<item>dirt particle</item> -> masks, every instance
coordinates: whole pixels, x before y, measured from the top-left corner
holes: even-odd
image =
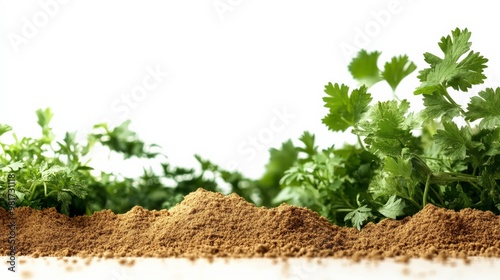
[[[402,272],[403,275],[408,276],[409,276],[411,272],[410,271],[408,267],[404,267],[406,268],[403,268],[401,272]]]
[[[23,270],[22,272],[21,270],[20,276],[21,274],[21,278],[26,279],[31,279],[33,276],[32,272],[27,270]]]
[[[135,264],[135,260],[133,259],[127,260],[129,259],[124,258],[120,258],[118,262],[120,265],[127,266],[131,267],[132,266]]]

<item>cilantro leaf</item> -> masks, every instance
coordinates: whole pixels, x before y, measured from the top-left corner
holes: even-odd
[[[487,148],[485,152],[485,155],[491,156],[500,155],[500,127],[498,127],[486,135],[481,139],[481,141]],[[494,160],[493,162],[490,164],[494,164]]]
[[[401,198],[396,199],[396,195],[392,195],[389,199],[385,205],[378,209],[379,212],[386,217],[390,218],[395,219],[399,216],[405,215],[403,210],[407,206]]]
[[[376,217],[371,213],[372,209],[367,207],[368,206],[364,205],[350,212],[344,217],[344,221],[346,221],[350,220],[353,226],[360,230],[362,225],[366,222],[371,218],[372,218]]]
[[[371,108],[366,118],[359,123],[359,128],[353,132],[361,136],[366,136],[365,142],[373,153],[381,153],[387,155],[397,156],[401,154],[403,148],[407,147],[411,147],[415,150],[420,149],[414,145],[416,138],[410,133],[417,125],[416,121],[412,114],[408,114],[408,110],[410,105],[406,100],[399,102],[392,100],[391,101],[379,102]]]
[[[10,172],[17,171],[22,168],[24,167],[24,163],[20,162],[21,161],[17,161],[9,164],[1,169],[3,173],[4,172]]]
[[[401,56],[396,56],[392,58],[390,62],[387,62],[384,66],[384,70],[381,74],[384,79],[388,82],[392,89],[394,91],[402,80],[403,79],[414,71],[415,71],[417,67],[414,63],[410,61],[407,55]]]
[[[466,158],[468,149],[477,148],[483,145],[482,143],[472,141],[472,137],[471,132],[467,127],[463,127],[459,129],[457,125],[452,122],[447,121],[443,123],[444,130],[438,130],[434,138],[436,143],[441,146],[446,155],[450,156],[450,157],[462,160]]]
[[[318,146],[315,145],[315,135],[307,131],[305,131],[301,136],[299,139],[304,145],[304,148],[300,147],[297,148],[298,151],[305,153],[310,157],[318,153]]]
[[[368,106],[372,99],[371,96],[367,91],[367,86],[362,86],[358,89],[353,90],[349,96],[349,87],[343,84],[342,85],[329,83],[325,87],[325,92],[329,96],[322,98],[325,103],[325,107],[329,108],[329,114],[323,118],[322,122],[327,125],[330,130],[337,131],[344,131],[353,126],[361,119],[362,114],[368,110]]]
[[[128,120],[111,130],[109,129],[106,123],[94,125],[94,129],[99,129],[104,130],[104,133],[94,133],[89,137],[96,139],[113,151],[115,151],[123,154],[126,159],[133,157],[152,158],[156,157],[158,153],[148,151],[158,145],[147,145],[141,140],[139,138],[136,132],[130,130],[129,126],[132,121]]]
[[[50,108],[46,108],[45,110],[39,109],[36,112],[37,118],[38,118],[37,122],[42,129],[42,134],[43,136],[41,140],[44,143],[49,143],[53,140],[55,136],[52,131],[52,130],[49,126],[51,120],[53,116],[53,114]]]
[[[43,128],[48,127],[49,124],[53,116],[53,114],[50,108],[46,108],[45,110],[39,109],[36,112],[37,117],[38,119],[37,124],[38,122],[39,126]]]
[[[495,128],[500,126],[500,86],[495,90],[488,88],[478,93],[479,96],[475,96],[471,98],[467,108],[466,117],[467,120],[474,121],[480,119],[482,119],[478,126],[482,129],[486,129]]]
[[[280,149],[272,148],[269,151],[269,160],[265,167],[265,171],[259,180],[259,184],[260,184],[262,188],[262,192],[258,195],[262,200],[262,202],[268,204],[277,195],[280,190],[277,188],[273,188],[273,186],[279,186],[279,182],[285,171],[292,167],[297,159],[298,155],[297,147],[294,146],[291,140],[283,142]]]
[[[395,159],[391,157],[386,157],[384,161],[384,165],[383,170],[395,176],[407,177],[407,178],[411,177],[413,168],[412,165],[411,161],[409,159],[405,159],[401,157],[398,157]]]
[[[380,74],[380,71],[377,65],[378,59],[381,53],[376,51],[369,53],[365,50],[361,50],[358,54],[351,62],[348,67],[354,79],[367,87],[369,87],[383,79]]]
[[[486,68],[486,63],[488,60],[479,54],[472,51],[469,52],[471,44],[469,41],[471,34],[467,29],[461,30],[457,28],[453,31],[451,36],[442,37],[439,46],[445,57],[441,59],[434,55],[427,53],[424,55],[425,61],[429,63],[431,67],[420,71],[420,75],[418,76],[422,83],[414,92],[416,94],[431,94],[436,91],[441,91],[442,89],[450,86],[456,90],[466,91],[474,85],[483,83],[486,77],[483,73],[483,69]],[[467,53],[466,57],[459,61],[460,58]]]
[[[450,103],[443,95],[437,92],[430,94],[425,94],[423,98],[425,108],[422,112],[425,121],[428,122],[441,117],[443,121],[451,121],[455,116],[459,116],[461,111],[460,112],[460,107],[455,104]]]
[[[12,130],[12,127],[8,125],[0,124],[0,136],[5,133]]]

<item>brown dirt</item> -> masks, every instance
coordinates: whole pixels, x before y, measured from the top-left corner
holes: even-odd
[[[191,258],[212,257],[348,257],[357,260],[362,258],[377,259],[392,257],[405,261],[413,257],[445,259],[449,257],[465,257],[474,256],[500,257],[500,218],[492,213],[469,209],[456,212],[429,205],[414,216],[399,220],[384,220],[377,224],[370,223],[360,230],[332,225],[324,218],[305,208],[284,205],[270,209],[256,207],[235,194],[226,196],[200,189],[185,197],[184,201],[169,210],[151,211],[136,207],[124,214],[115,214],[108,210],[97,212],[92,215],[70,218],[56,212],[53,208],[40,211],[24,207],[16,208],[17,237],[16,235],[17,255],[63,257],[68,256],[95,257],[186,257]],[[0,232],[7,232],[8,213],[0,207]],[[7,235],[0,236],[0,254],[9,255]]]

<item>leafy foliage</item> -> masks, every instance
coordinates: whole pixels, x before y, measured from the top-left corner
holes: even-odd
[[[430,53],[424,53],[424,59],[431,66],[419,72],[419,78],[422,83],[415,91],[416,94],[431,94],[436,91],[440,92],[444,90],[448,87],[465,92],[474,85],[483,83],[485,78],[483,71],[486,66],[487,59],[482,56],[478,53],[470,50],[472,44],[469,41],[471,34],[467,29],[462,30],[458,29],[453,30],[451,36],[442,37],[439,46],[445,56],[442,59],[437,56]],[[466,53],[468,53],[463,59],[459,61]]]
[[[366,50],[361,50],[356,58],[353,59],[348,68],[354,78],[359,81],[363,84],[369,87],[378,82],[382,80],[379,69],[377,65],[378,59],[381,53],[376,51],[369,54]]]
[[[347,68],[361,86],[352,89],[346,84],[328,83],[325,87],[324,106],[329,110],[322,120],[329,130],[336,132],[350,131],[357,137],[358,143],[319,149],[315,135],[307,131],[302,134],[296,146],[290,139],[277,148],[271,149],[269,162],[262,177],[256,180],[247,178],[238,172],[225,169],[195,154],[200,169],[176,167],[167,162],[158,145],[147,145],[129,127],[130,121],[110,129],[107,124],[97,124],[85,143],[77,143],[75,133],[66,133],[62,139],[56,139],[49,124],[53,116],[50,109],[36,111],[41,133],[39,138],[17,137],[9,125],[0,124],[0,135],[2,139],[11,134],[12,143],[0,142],[0,195],[6,200],[0,200],[0,207],[7,207],[7,174],[15,171],[17,180],[15,191],[18,206],[28,206],[36,208],[55,207],[62,213],[74,215],[109,209],[121,214],[137,204],[149,209],[170,208],[182,200],[183,196],[201,187],[211,191],[234,192],[253,203],[270,207],[285,202],[310,208],[336,224],[360,228],[367,223],[387,218],[395,219],[415,214],[429,203],[442,207],[458,210],[468,207],[500,213],[500,88],[488,88],[471,97],[465,109],[451,97],[484,82],[487,59],[471,49],[470,31],[457,29],[441,39],[438,44],[443,54],[442,58],[430,53],[424,53],[424,60],[430,65],[418,73],[420,84],[413,93],[422,96],[424,108],[418,112],[411,111],[410,101],[396,98],[395,91],[402,80],[417,69],[406,55],[396,56],[384,64],[383,70],[379,69],[378,62],[381,52],[360,51]],[[138,179],[102,172],[96,175],[91,166],[89,156],[97,144],[106,147],[110,153],[123,154],[123,160],[142,158],[159,164],[161,172],[157,173],[151,168],[145,168]],[[374,102],[369,87],[384,80],[392,88],[393,100]]]
[[[483,90],[471,98],[466,109],[454,101],[448,89],[465,92],[475,85],[483,83],[485,79],[483,72],[488,60],[478,53],[471,50],[470,33],[467,29],[461,30],[457,28],[448,36],[442,38],[438,45],[444,54],[443,59],[427,52],[423,57],[430,67],[420,71],[418,77],[421,83],[414,93],[422,94],[424,109],[419,112],[410,112],[411,104],[406,100],[391,100],[372,104],[372,98],[367,87],[384,79],[395,90],[402,79],[414,71],[417,67],[405,56],[396,56],[386,63],[383,71],[378,70],[377,61],[381,53],[361,51],[348,67],[352,75],[363,86],[351,90],[347,85],[328,83],[325,89],[327,96],[322,99],[329,111],[323,122],[332,131],[345,131],[349,129],[358,137],[358,146],[345,145],[337,149],[332,147],[299,162],[286,172],[281,182],[283,189],[277,199],[306,206],[317,211],[335,223],[351,225],[358,228],[370,221],[377,221],[383,218],[397,218],[414,214],[428,203],[456,210],[470,207],[500,213],[500,126],[500,88]],[[468,121],[480,121],[476,127]],[[460,118],[465,126],[456,125]]]
[[[364,85],[357,89],[352,91],[350,95],[348,94],[349,88],[345,85],[339,85],[337,84],[333,85],[330,83],[325,87],[325,91],[329,96],[323,98],[325,105],[330,111],[328,115],[323,119],[323,123],[327,125],[330,130],[337,131],[344,131],[355,124],[360,120],[361,116],[367,109],[368,105],[372,99],[370,95],[367,93],[367,89]]]
[[[123,213],[138,205],[151,209],[167,209],[180,202],[185,195],[201,187],[211,191],[226,191],[219,184],[223,183],[230,186],[229,192],[236,192],[247,200],[260,205],[271,206],[271,200],[280,190],[278,183],[285,170],[289,168],[296,159],[297,152],[291,142],[284,143],[281,150],[272,148],[270,161],[265,174],[260,180],[249,179],[237,172],[225,170],[195,154],[200,167],[200,171],[190,168],[175,167],[165,161],[166,157],[158,151],[159,145],[148,145],[141,140],[136,133],[129,129],[130,120],[110,129],[107,124],[97,124],[89,135],[87,143],[78,143],[74,132],[67,132],[62,139],[57,140],[49,124],[54,114],[47,108],[36,112],[38,123],[42,131],[40,138],[23,137],[18,138],[9,125],[0,125],[0,135],[4,137],[11,132],[13,143],[0,142],[0,147],[3,151],[0,158],[0,206],[7,209],[8,197],[7,175],[12,172],[16,173],[15,193],[17,197],[17,206],[28,206],[38,209],[54,207],[60,212],[71,216],[91,213],[104,209],[109,209],[117,213]],[[143,168],[143,174],[138,178],[131,178],[116,174],[101,172],[96,175],[88,164],[92,162],[90,156],[97,145],[108,148],[109,152],[121,154],[124,161],[133,158],[146,158],[159,165],[161,172],[157,173],[151,168]]]
[[[382,52],[375,51],[373,52],[368,52],[365,50],[361,50],[348,66],[348,68],[354,79],[361,83],[360,84],[364,85],[368,88],[377,83],[384,80],[389,84],[393,91],[395,91],[400,82],[407,76],[416,70],[416,65],[409,60],[408,56],[405,55],[393,57],[390,61],[384,64],[384,69],[380,70],[378,66],[378,60]]]

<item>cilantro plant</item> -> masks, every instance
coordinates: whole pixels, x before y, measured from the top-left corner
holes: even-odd
[[[397,91],[399,84],[418,68],[406,55],[393,57],[379,68],[380,52],[360,51],[347,68],[360,85],[352,88],[345,84],[329,83],[325,86],[324,105],[329,112],[321,121],[334,133],[353,133],[357,138],[357,143],[320,149],[315,142],[315,134],[305,131],[299,139],[300,145],[296,146],[289,139],[278,149],[271,149],[269,162],[262,177],[256,180],[247,178],[239,172],[225,170],[208,160],[195,154],[199,169],[172,166],[156,144],[147,145],[129,127],[129,121],[113,128],[105,124],[96,124],[84,143],[76,142],[76,133],[66,133],[62,139],[57,139],[49,125],[53,115],[50,109],[36,111],[41,134],[38,138],[18,137],[7,124],[0,125],[0,207],[7,208],[7,175],[13,171],[16,175],[15,191],[17,206],[28,206],[38,209],[53,207],[67,215],[90,214],[95,211],[109,209],[117,213],[124,213],[137,204],[151,210],[169,208],[182,200],[184,196],[200,187],[211,191],[234,192],[253,203],[270,207],[284,202],[308,207],[326,217],[335,224],[353,226],[359,229],[368,222],[375,222],[385,218],[400,218],[414,214],[430,203],[437,206],[457,210],[470,207],[500,214],[500,88],[487,88],[472,96],[465,107],[454,100],[485,81],[484,69],[488,60],[477,52],[471,50],[470,31],[456,29],[437,43],[443,54],[424,53],[424,59],[428,66],[418,72],[419,85],[412,94],[422,96],[423,110],[411,111],[412,104]],[[131,178],[120,174],[96,173],[91,166],[91,154],[96,145],[101,145],[113,153],[121,154],[124,160],[141,157],[159,165],[161,173],[145,167],[140,178]],[[390,100],[374,102],[370,89],[376,83],[387,83]],[[3,141],[10,135],[10,141]]]
[[[305,146],[300,152],[306,156],[287,171],[281,181],[283,189],[276,198],[276,202],[284,201],[310,207],[340,225],[347,224],[358,228],[370,221],[413,215],[428,203],[443,207],[457,210],[469,207],[500,213],[500,88],[487,88],[471,98],[466,108],[461,106],[452,98],[484,82],[486,78],[483,72],[488,60],[471,49],[470,32],[466,29],[461,30],[457,28],[438,42],[443,56],[425,53],[423,58],[430,66],[418,72],[418,78],[420,82],[414,93],[423,97],[424,110],[417,112],[410,111],[410,103],[405,99],[401,100],[394,94],[399,83],[416,69],[416,65],[405,56],[395,56],[380,70],[378,66],[379,52],[360,51],[349,66],[350,73],[362,85],[351,90],[346,84],[328,83],[325,87],[324,103],[329,112],[322,121],[331,131],[342,132],[349,130],[357,136],[358,144],[333,147],[319,151],[313,146],[314,137],[306,132],[300,139]],[[394,99],[373,103],[369,89],[374,83],[386,81],[392,90]]]
[[[83,144],[76,141],[76,133],[66,133],[62,139],[57,139],[50,126],[53,114],[49,108],[35,111],[42,134],[37,138],[17,136],[8,125],[0,124],[0,207],[7,208],[9,197],[7,179],[8,173],[16,173],[15,191],[17,206],[26,206],[38,209],[54,207],[60,212],[71,216],[91,213],[108,208],[116,213],[123,213],[138,205],[148,209],[167,209],[182,201],[183,197],[199,188],[203,188],[210,191],[233,192],[258,205],[271,206],[271,201],[280,190],[278,183],[283,174],[295,161],[297,154],[291,141],[284,143],[281,149],[270,149],[270,161],[262,178],[258,180],[248,179],[238,172],[228,171],[197,155],[194,156],[200,165],[198,169],[178,167],[168,163],[166,155],[161,153],[158,145],[148,145],[141,140],[136,133],[129,129],[130,120],[112,128],[104,123],[95,125]],[[143,174],[137,178],[132,178],[125,175],[103,172],[96,172],[92,167],[92,151],[98,145],[107,148],[110,153],[121,154],[124,161],[133,158],[143,158],[151,161],[151,165],[157,164],[159,172],[149,168],[143,168]]]

